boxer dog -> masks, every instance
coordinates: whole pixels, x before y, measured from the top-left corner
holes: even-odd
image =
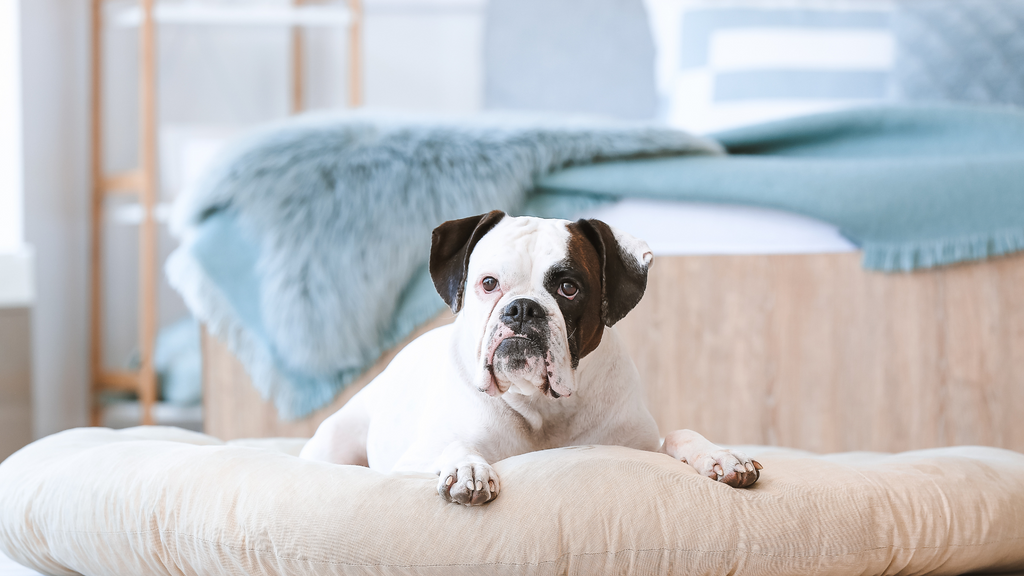
[[[360,465],[383,472],[416,471],[438,474],[437,492],[447,501],[469,506],[485,504],[499,495],[502,483],[490,463],[527,452],[567,446],[601,444],[663,452],[694,467],[700,474],[735,487],[751,486],[759,476],[760,464],[738,452],[716,446],[691,430],[673,431],[661,442],[655,421],[646,407],[639,374],[612,326],[641,301],[653,255],[646,243],[596,220],[569,221],[509,216],[495,210],[479,216],[446,222],[433,231],[429,267],[435,287],[457,317],[453,323],[426,333],[405,347],[384,371],[337,412],[324,421],[300,454],[305,459]]]

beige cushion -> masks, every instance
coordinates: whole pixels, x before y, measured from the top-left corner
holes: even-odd
[[[688,466],[663,455],[615,447],[583,447],[531,453],[495,464],[503,480],[501,497],[486,506],[472,509],[444,503],[435,492],[436,477],[420,474],[384,475],[362,468],[307,462],[290,455],[302,442],[282,440],[226,445],[210,437],[173,429],[150,428],[126,430],[78,429],[56,434],[28,446],[0,465],[0,549],[19,562],[51,574],[525,574],[882,574],[911,573],[958,574],[978,569],[1024,569],[1024,455],[992,448],[949,448],[892,455],[856,454],[819,457],[801,452],[772,449],[756,450],[765,469],[754,489],[736,490],[699,476]]]

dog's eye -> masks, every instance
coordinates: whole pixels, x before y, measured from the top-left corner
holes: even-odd
[[[558,292],[559,294],[571,300],[578,294],[578,288],[573,282],[567,281],[561,282]]]
[[[484,289],[487,293],[493,292],[498,286],[498,282],[495,278],[491,277],[487,277],[482,280],[482,285]]]

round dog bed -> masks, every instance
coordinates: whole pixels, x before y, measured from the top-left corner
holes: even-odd
[[[302,441],[256,441],[229,443],[171,428],[139,428],[122,431],[95,428],[70,430],[35,442],[0,464],[0,549],[17,561],[48,574],[680,574],[946,574],[1024,568],[1024,455],[992,448],[962,447],[890,455],[861,453],[825,456],[787,450],[743,447],[766,467],[752,489],[733,489],[697,475],[692,468],[663,455],[616,447],[578,447],[525,454],[494,465],[503,479],[501,497],[484,507],[470,508],[444,503],[435,491],[436,478],[423,474],[383,475],[365,468],[309,462],[294,457]]]

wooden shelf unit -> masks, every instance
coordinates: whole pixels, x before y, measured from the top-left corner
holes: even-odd
[[[302,112],[305,99],[304,88],[305,78],[302,27],[320,25],[330,26],[347,25],[349,36],[348,72],[350,107],[362,105],[361,0],[349,0],[344,7],[306,4],[303,0],[293,0],[292,7],[254,9],[236,4],[219,6],[194,0],[177,4],[158,5],[156,0],[139,0],[138,8],[119,18],[117,23],[124,26],[139,26],[139,64],[139,167],[124,172],[109,174],[104,168],[103,91],[103,41],[105,0],[91,0],[92,33],[91,58],[91,144],[93,153],[91,167],[92,194],[91,203],[91,303],[90,350],[91,376],[91,424],[98,427],[102,421],[101,393],[105,391],[134,392],[139,396],[142,424],[151,426],[158,391],[153,359],[157,330],[157,221],[155,213],[160,191],[158,168],[157,56],[156,45],[157,24],[162,23],[181,25],[282,25],[291,27],[292,73],[291,83],[292,113]],[[137,201],[142,213],[139,224],[139,337],[140,367],[137,371],[108,370],[103,363],[103,218],[106,200],[115,196],[127,196]]]

